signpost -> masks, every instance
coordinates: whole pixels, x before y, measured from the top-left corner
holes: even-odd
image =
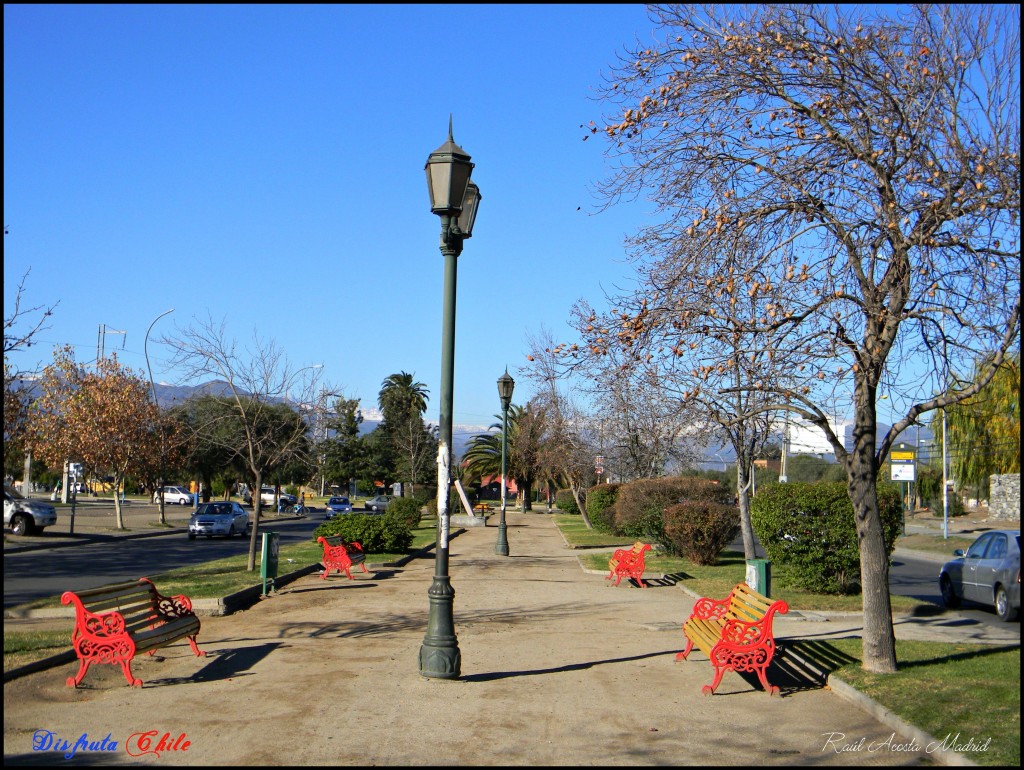
[[[916,481],[916,452],[914,448],[901,442],[896,449],[890,451],[891,480],[900,483],[906,482],[906,490],[903,499],[904,522],[903,535],[906,531],[906,519],[907,501],[910,491],[910,485]]]

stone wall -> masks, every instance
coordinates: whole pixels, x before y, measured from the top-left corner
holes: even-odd
[[[1020,473],[1016,474],[1003,474],[990,476],[989,515],[991,519],[1020,520]]]

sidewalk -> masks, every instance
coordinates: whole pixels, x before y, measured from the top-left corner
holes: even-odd
[[[63,761],[63,755],[32,752],[32,733],[47,729],[73,744],[84,732],[95,742],[110,734],[119,757],[93,752],[85,762],[130,761],[123,743],[137,732],[186,737],[156,761],[196,765],[417,765],[898,764],[940,760],[937,754],[839,749],[840,745],[893,743],[893,727],[817,683],[791,674],[802,661],[790,659],[779,673],[782,695],[770,699],[753,680],[728,672],[714,697],[700,694],[713,669],[701,654],[676,663],[684,642],[680,629],[694,600],[678,587],[659,584],[643,590],[583,572],[548,515],[507,513],[510,557],[495,556],[496,526],[467,529],[451,540],[450,570],[462,677],[451,681],[421,678],[417,660],[426,629],[433,558],[420,558],[400,568],[355,573],[356,580],[304,576],[243,613],[204,619],[198,642],[209,657],[196,659],[182,642],[133,662],[133,672],[146,683],[142,689],[128,688],[117,666],[93,666],[79,690],[64,686],[76,663],[16,679],[4,685],[5,764]],[[859,619],[800,618],[779,616],[775,634],[781,639],[819,640],[859,634]],[[920,624],[897,623],[898,637]],[[841,732],[842,744],[826,739]]]

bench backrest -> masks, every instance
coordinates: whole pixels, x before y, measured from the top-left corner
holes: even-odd
[[[113,584],[77,592],[65,592],[62,598],[62,603],[67,604],[73,602],[76,606],[76,611],[80,616],[83,612],[98,615],[115,611],[121,614],[125,621],[125,631],[130,632],[151,627],[155,618],[159,617],[158,607],[159,595],[151,581],[146,578],[142,578],[137,581]]]
[[[725,619],[733,619],[748,623],[755,623],[777,611],[787,612],[788,608],[785,602],[768,598],[753,590],[745,583],[739,583],[730,594],[729,608]]]

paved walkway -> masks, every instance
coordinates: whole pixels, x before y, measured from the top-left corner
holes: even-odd
[[[452,540],[450,569],[462,676],[454,682],[420,677],[417,660],[426,629],[433,558],[415,559],[404,567],[356,574],[356,579],[303,577],[245,612],[204,619],[199,641],[209,657],[197,660],[183,642],[134,662],[133,670],[146,686],[129,689],[116,666],[94,666],[79,689],[65,687],[75,663],[12,680],[4,686],[4,764],[57,762],[57,755],[32,751],[33,733],[46,729],[72,744],[82,735],[117,742],[115,754],[89,753],[88,762],[131,762],[125,749],[139,750],[141,733],[169,734],[179,748],[140,759],[192,765],[594,765],[907,764],[938,759],[936,753],[891,750],[901,739],[889,724],[824,687],[819,673],[829,667],[826,638],[859,634],[859,618],[779,618],[777,636],[803,640],[776,668],[782,696],[768,697],[753,680],[728,672],[714,697],[700,695],[713,670],[698,651],[687,661],[674,661],[683,644],[680,628],[694,600],[677,586],[659,585],[643,590],[584,572],[548,515],[509,512],[510,557],[495,556],[496,527],[466,529]],[[898,622],[897,635],[903,637],[921,624]]]

